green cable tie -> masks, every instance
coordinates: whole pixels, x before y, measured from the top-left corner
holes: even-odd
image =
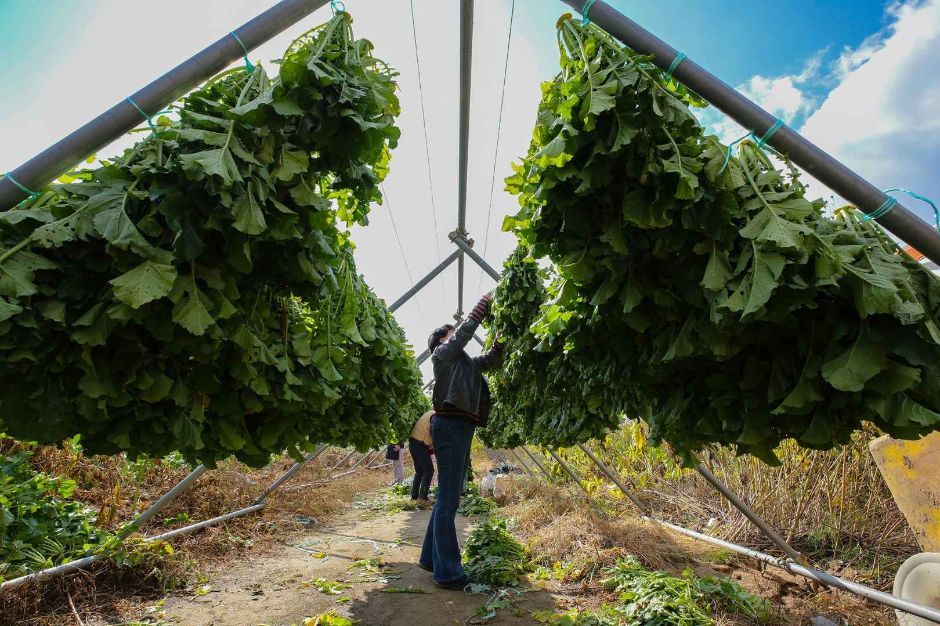
[[[334,14],[335,15],[339,13],[346,13],[346,8],[344,3],[340,0],[331,0],[330,4]]]
[[[679,64],[686,58],[686,54],[680,51],[664,74],[668,82],[672,80],[674,71],[678,68]]]
[[[865,221],[876,220],[882,217],[892,210],[897,203],[896,199],[892,197],[888,197],[879,207],[870,213],[864,214],[863,219]]]
[[[7,172],[4,176],[11,182],[19,189],[23,192],[27,194],[30,198],[35,197],[40,194],[31,190],[24,185],[17,181],[13,176],[11,172]]]
[[[768,129],[762,137],[758,139],[757,144],[758,148],[763,148],[766,143],[775,135],[778,130],[784,126],[784,122],[778,118],[773,125]]]
[[[591,21],[589,15],[589,13],[596,0],[586,0],[583,6],[581,11],[582,17],[582,26],[590,25]]]
[[[255,67],[252,63],[249,58],[249,51],[245,45],[239,37],[234,31],[231,31],[230,34],[238,43],[241,47],[244,53],[243,57],[245,62],[246,69],[248,73],[252,73]]]
[[[929,198],[920,194],[904,188],[890,188],[883,190],[883,193],[898,192],[906,193],[912,197],[922,201],[930,205],[934,212],[935,218],[935,224],[939,232],[940,230],[940,210],[936,204]]]
[[[137,110],[146,121],[151,130],[156,133],[158,129],[154,123],[150,115],[149,115],[134,101],[132,97],[127,97],[126,100],[129,103]]]

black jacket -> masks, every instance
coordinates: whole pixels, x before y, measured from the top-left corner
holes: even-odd
[[[470,318],[459,324],[449,339],[437,347],[432,353],[431,357],[435,379],[432,397],[432,403],[435,410],[446,412],[455,409],[459,412],[467,413],[481,426],[486,426],[490,408],[490,394],[487,382],[481,373],[499,366],[501,351],[497,346],[486,354],[478,357],[471,357],[465,353],[464,349],[480,324]]]

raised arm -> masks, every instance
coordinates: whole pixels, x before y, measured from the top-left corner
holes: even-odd
[[[456,359],[463,351],[472,338],[474,333],[488,312],[491,299],[489,295],[484,295],[469,314],[467,319],[458,325],[450,337],[433,351],[432,355],[439,360],[446,361]]]
[[[497,339],[488,352],[472,359],[482,371],[488,371],[497,368],[501,364],[502,358],[503,346]]]

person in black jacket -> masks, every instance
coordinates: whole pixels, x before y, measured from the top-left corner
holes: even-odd
[[[455,523],[456,513],[464,484],[474,429],[486,425],[490,408],[490,391],[482,373],[499,365],[502,347],[497,341],[486,355],[471,358],[464,350],[477,328],[489,311],[490,297],[484,295],[465,321],[455,328],[449,324],[436,329],[428,339],[435,379],[432,400],[434,412],[431,424],[431,431],[438,468],[438,491],[419,560],[419,567],[432,572],[435,584],[446,589],[463,590],[469,581],[462,567]]]

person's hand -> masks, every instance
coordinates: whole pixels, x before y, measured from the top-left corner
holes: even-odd
[[[493,298],[488,294],[482,297],[468,316],[471,319],[479,323],[482,322],[489,312],[490,304]]]

